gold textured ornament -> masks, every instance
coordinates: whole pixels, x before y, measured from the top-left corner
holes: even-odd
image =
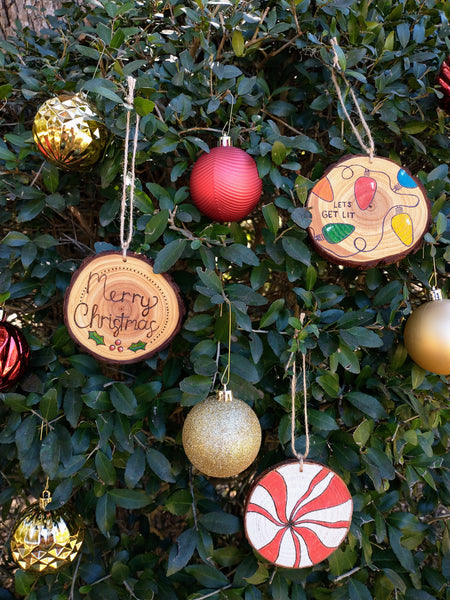
[[[43,103],[38,110],[33,123],[33,136],[39,150],[49,162],[65,170],[70,171],[89,168],[97,162],[105,147],[108,135],[107,128],[100,119],[92,105],[85,100],[80,94],[62,94]]]
[[[66,506],[52,511],[46,510],[47,505],[51,502],[51,496],[49,490],[44,490],[38,502],[32,504],[20,514],[11,534],[11,550],[13,559],[20,568],[42,574],[56,572],[70,564],[77,556],[81,548],[84,537],[84,524],[81,517]]]
[[[261,442],[261,429],[258,418],[250,406],[238,398],[234,398],[232,392],[225,387],[214,396],[210,396],[193,407],[187,416],[182,431],[182,441],[187,457],[196,468],[207,476],[224,478],[234,476],[245,470],[257,456]]]
[[[443,299],[441,290],[432,288],[432,300],[423,304],[413,311],[406,323],[404,331],[404,343],[409,354],[416,364],[426,370],[437,374],[450,375],[450,299]]]

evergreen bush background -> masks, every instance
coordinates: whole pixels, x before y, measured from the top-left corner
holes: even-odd
[[[0,43],[0,300],[24,331],[32,349],[30,370],[14,389],[0,396],[1,599],[104,599],[353,600],[441,600],[450,598],[449,471],[449,379],[420,370],[409,358],[402,343],[403,323],[413,308],[427,300],[435,261],[439,284],[447,296],[450,253],[449,198],[450,121],[437,105],[436,72],[450,50],[450,4],[444,1],[284,0],[274,2],[138,1],[103,0],[79,7],[68,1],[40,34],[24,29]],[[157,271],[169,271],[182,290],[188,312],[182,330],[170,346],[149,361],[121,367],[98,362],[74,345],[63,324],[63,297],[72,274],[87,255],[117,247],[125,117],[126,77],[136,77],[135,109],[141,116],[137,162],[136,227],[131,249],[153,259]],[[420,249],[397,264],[362,271],[332,265],[314,252],[307,239],[308,214],[304,207],[308,191],[326,168],[346,154],[362,153],[338,101],[330,76],[333,36],[337,39],[340,66],[354,89],[380,156],[390,157],[419,177],[432,201],[433,223]],[[242,530],[243,504],[254,475],[290,456],[290,376],[285,371],[291,351],[306,353],[311,446],[309,458],[325,463],[344,478],[354,499],[354,516],[348,539],[331,557],[313,568],[294,571],[266,565],[249,547]],[[254,407],[263,428],[263,444],[257,460],[246,472],[230,480],[210,480],[191,470],[181,444],[181,425],[189,408],[207,396],[223,372],[228,356],[228,300],[232,306],[231,390]],[[8,536],[19,509],[39,495],[48,476],[56,507],[72,499],[87,524],[87,537],[80,561],[58,574],[40,578],[16,569],[9,555]],[[210,223],[189,201],[189,172],[198,155],[216,144],[232,110],[232,142],[254,156],[264,183],[262,202],[245,222],[229,224]],[[30,131],[37,107],[48,98],[63,91],[85,91],[98,108],[112,134],[108,150],[92,172],[64,173],[41,160]],[[336,75],[354,121],[359,122],[341,74]],[[304,449],[304,427],[297,418],[298,450]]]

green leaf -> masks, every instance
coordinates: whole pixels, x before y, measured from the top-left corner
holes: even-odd
[[[125,39],[125,35],[124,31],[120,28],[118,29],[117,29],[109,43],[109,47],[112,49],[118,49],[123,43]]]
[[[145,238],[147,243],[151,244],[155,242],[163,234],[167,227],[169,215],[169,211],[165,209],[153,215],[149,222],[147,224],[145,230],[146,237]]]
[[[373,396],[357,391],[352,392],[348,392],[345,397],[350,403],[363,413],[375,419],[387,418],[388,415],[380,402]]]
[[[272,161],[277,165],[281,165],[284,161],[288,153],[288,151],[285,146],[281,141],[277,140],[273,143],[271,153]]]
[[[184,515],[192,510],[193,510],[193,501],[191,493],[186,489],[175,491],[168,499],[165,504],[165,508],[170,512],[175,515]]]
[[[114,489],[107,492],[107,496],[118,506],[122,508],[131,510],[143,508],[151,503],[151,499],[144,491],[140,490],[118,489]]]
[[[171,465],[169,461],[163,453],[153,448],[148,448],[146,452],[147,463],[154,473],[162,480],[170,483],[174,483],[175,479],[173,474]]]
[[[199,582],[203,586],[209,588],[216,589],[228,584],[228,578],[219,570],[211,565],[201,564],[196,565],[190,565],[185,567],[185,571]]]
[[[200,518],[201,524],[208,530],[215,533],[224,534],[237,534],[241,529],[241,522],[239,518],[230,514],[222,512],[212,512],[204,514]]]
[[[316,378],[317,383],[322,387],[326,394],[333,398],[338,396],[340,390],[339,377],[336,373],[326,372]]]
[[[172,546],[169,553],[167,572],[167,576],[169,577],[186,566],[190,560],[196,547],[197,541],[197,532],[193,527],[182,532],[177,538],[176,542]]]
[[[40,453],[40,462],[43,470],[50,479],[54,479],[58,470],[60,458],[61,447],[57,436],[54,431],[50,431],[45,437],[42,443]]]
[[[286,253],[294,259],[308,266],[310,265],[311,259],[310,252],[306,245],[300,240],[294,237],[288,236],[282,237],[282,245]]]
[[[285,298],[278,298],[271,304],[267,311],[262,317],[259,324],[260,328],[266,327],[274,323],[278,319],[280,312],[283,308],[285,304]]]
[[[104,484],[109,485],[114,485],[117,478],[116,471],[112,463],[111,458],[107,457],[101,450],[97,450],[95,457],[95,465],[97,473],[99,478]]]
[[[349,582],[349,594],[350,600],[374,600],[367,586],[355,579],[351,579]]]
[[[28,596],[31,592],[35,583],[36,577],[33,573],[28,572],[21,569],[17,569],[14,575],[14,579],[15,591],[21,596]]]
[[[59,183],[59,172],[56,166],[46,162],[42,170],[42,176],[44,184],[47,189],[50,193],[54,193],[57,191]]]
[[[365,446],[371,435],[373,431],[374,427],[374,423],[372,420],[363,420],[353,433],[353,438],[355,442],[359,446]]]
[[[177,239],[168,244],[158,253],[154,263],[154,273],[160,273],[168,271],[177,261],[181,256],[187,244],[188,240],[184,239]]]
[[[316,429],[324,431],[328,431],[339,430],[339,427],[336,422],[335,419],[325,412],[309,408],[308,411],[310,424]]]
[[[104,535],[108,536],[116,520],[116,505],[113,498],[111,497],[109,493],[106,493],[97,500],[95,513],[96,517],[96,522],[100,530]]]
[[[262,211],[264,218],[269,230],[274,236],[276,235],[280,225],[280,217],[276,206],[272,203],[262,206]]]
[[[53,420],[57,416],[58,412],[58,408],[57,389],[52,388],[42,397],[39,405],[42,417],[48,421]]]
[[[134,451],[128,458],[125,470],[125,482],[128,488],[134,488],[144,475],[146,463],[146,459],[144,450],[138,446]]]
[[[354,566],[357,559],[357,553],[355,549],[348,546],[343,549],[342,548],[338,548],[334,550],[328,559],[328,562],[330,566],[330,571],[334,576],[338,576],[343,574],[351,570]]]
[[[389,539],[392,549],[403,567],[407,572],[414,573],[416,572],[416,568],[414,560],[412,553],[401,544],[402,532],[398,529],[392,526],[388,526]]]
[[[111,402],[118,412],[125,415],[130,416],[134,415],[137,409],[137,402],[133,393],[129,387],[122,383],[116,383],[111,387],[110,394]]]
[[[229,262],[237,264],[239,266],[247,265],[258,266],[259,264],[259,260],[255,253],[249,248],[241,244],[234,243],[220,250],[221,256]]]
[[[237,57],[243,56],[245,47],[243,34],[240,30],[236,29],[235,29],[232,36],[232,47],[235,54]]]
[[[30,242],[30,238],[26,235],[20,232],[11,231],[0,241],[7,246],[12,247],[18,247],[23,246],[29,242]]]

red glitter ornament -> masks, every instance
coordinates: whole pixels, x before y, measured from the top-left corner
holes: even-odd
[[[0,392],[8,390],[24,373],[28,365],[30,352],[28,344],[23,333],[16,327],[2,318],[0,314]]]
[[[450,113],[450,54],[444,61],[441,66],[438,74],[436,82],[443,96],[437,100],[440,106],[445,112]]]
[[[190,189],[192,200],[200,211],[214,221],[224,222],[242,220],[252,211],[259,201],[262,190],[262,181],[258,174],[256,163],[252,157],[242,149],[232,146],[229,136],[223,136],[220,141],[220,145],[201,155],[193,167],[190,180]]]

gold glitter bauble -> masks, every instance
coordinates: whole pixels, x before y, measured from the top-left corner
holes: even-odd
[[[437,374],[450,375],[450,299],[437,299],[423,304],[416,309],[407,320],[404,331],[404,343],[409,354],[416,364],[424,369]]]
[[[35,117],[33,127],[33,136],[39,150],[49,162],[65,170],[71,171],[88,168],[98,161],[104,149],[108,135],[107,129],[96,113],[94,108],[83,98],[75,94],[63,94],[48,100],[41,105]]]
[[[236,475],[246,469],[257,456],[261,442],[261,429],[258,418],[250,406],[238,398],[233,398],[231,391],[221,391],[215,396],[210,396],[193,407],[187,416],[182,431],[182,441],[187,457],[196,468],[206,475],[213,477],[230,477]]]
[[[46,506],[51,500],[50,493],[46,489],[42,494],[40,500],[32,504],[20,514],[11,534],[11,550],[13,559],[20,568],[42,574],[50,573],[58,571],[71,563],[79,553],[84,539],[84,524],[80,516],[67,507],[63,507],[53,511],[46,510]]]

